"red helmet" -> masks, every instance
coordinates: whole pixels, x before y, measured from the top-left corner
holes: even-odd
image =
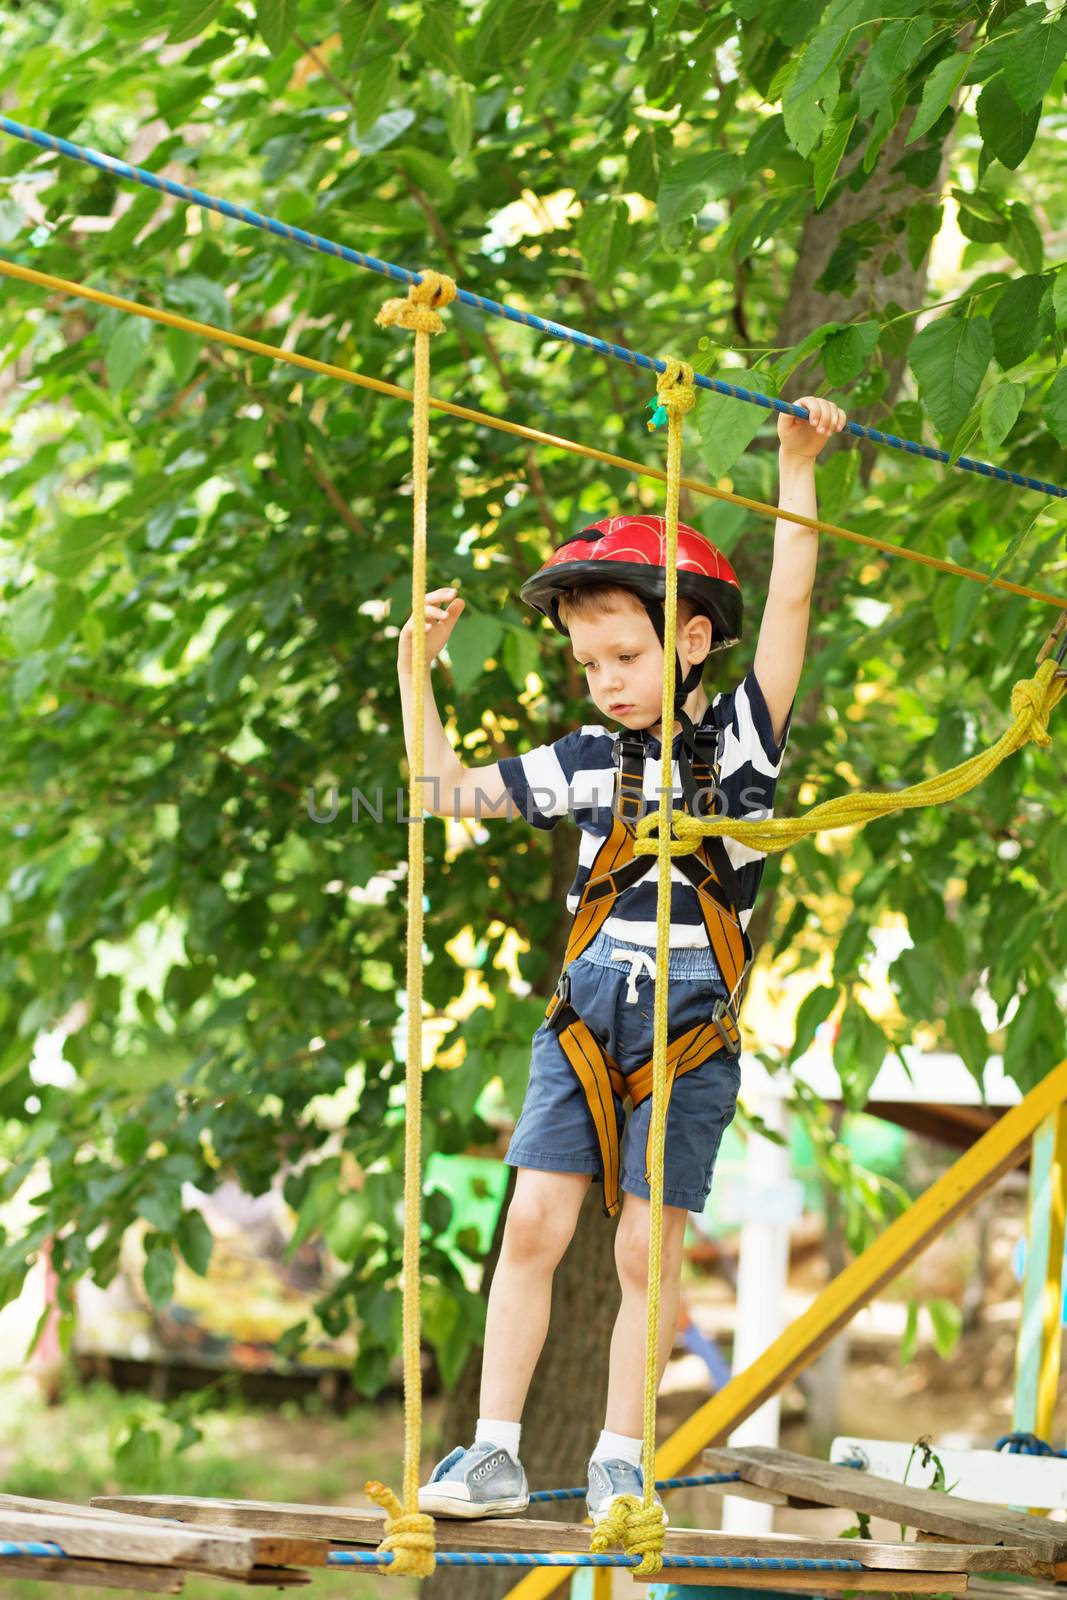
[[[545,565],[522,585],[520,597],[548,617],[560,632],[567,634],[558,610],[560,596],[576,588],[598,584],[612,584],[631,590],[645,605],[662,642],[663,603],[666,586],[664,517],[643,514],[611,516],[601,519],[568,538],[552,553]],[[743,605],[739,581],[728,560],[713,544],[692,527],[678,523],[678,596],[687,598],[711,618],[714,628],[712,651],[738,643],[742,629]]]

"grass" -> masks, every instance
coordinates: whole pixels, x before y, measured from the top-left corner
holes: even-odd
[[[233,1398],[197,1419],[204,1437],[179,1453],[180,1430],[160,1404],[139,1394],[122,1394],[103,1383],[69,1387],[60,1404],[47,1406],[30,1379],[0,1375],[0,1479],[6,1493],[86,1504],[95,1495],[164,1493],[217,1498],[261,1499],[330,1505],[364,1503],[363,1482],[375,1476],[400,1489],[403,1437],[402,1407],[395,1399],[362,1406],[341,1417],[330,1414],[314,1397],[305,1402],[285,1400],[275,1409],[253,1408]],[[382,1600],[382,1579],[316,1570],[311,1583],[316,1600]],[[189,1575],[183,1593],[195,1600],[246,1600],[246,1586]],[[42,1581],[5,1577],[4,1600],[55,1600],[59,1587]],[[397,1600],[410,1600],[416,1585],[391,1579],[389,1593]],[[93,1586],[76,1591],[90,1600],[112,1600],[118,1591]]]

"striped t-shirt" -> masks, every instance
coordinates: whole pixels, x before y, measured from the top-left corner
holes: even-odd
[[[601,844],[611,830],[615,779],[613,731],[591,723],[516,757],[503,757],[498,764],[507,790],[526,819],[538,828],[553,828],[562,816],[571,814],[581,833],[578,867],[566,901],[572,914]],[[716,726],[722,733],[716,808],[734,817],[770,817],[787,735],[776,745],[770,714],[755,675],[751,671],[735,689],[713,697],[699,726]],[[618,939],[652,947],[656,945],[657,860],[650,855],[647,873],[619,896],[603,930]],[[670,946],[707,946],[708,940],[696,892],[672,861]],[[741,893],[739,908],[742,927],[748,926],[763,870],[765,855],[727,837],[722,840],[737,874]],[[661,747],[658,739],[648,734],[644,783],[646,811],[658,808]],[[683,805],[676,758],[672,771],[674,809]],[[675,736],[674,751],[679,750],[681,734]]]

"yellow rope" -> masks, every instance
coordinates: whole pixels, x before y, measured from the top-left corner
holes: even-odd
[[[424,272],[420,283],[410,285],[407,298],[387,300],[375,319],[381,326],[400,326],[414,333],[413,443],[412,674],[414,692],[408,809],[409,817],[406,977],[408,1023],[406,1063],[402,1324],[405,1426],[402,1502],[378,1481],[367,1482],[366,1493],[387,1511],[386,1536],[378,1550],[394,1552],[394,1563],[383,1571],[426,1578],[435,1572],[433,1518],[418,1511],[421,1441],[420,1281],[423,1012],[424,789],[426,644],[424,623],[426,601],[430,338],[444,326],[433,306],[449,304],[457,295],[454,280],[432,272]]]
[[[643,1502],[630,1495],[619,1498],[593,1537],[592,1550],[604,1550],[619,1542],[628,1553],[643,1557],[633,1576],[653,1575],[662,1569],[664,1526],[662,1507],[654,1505],[657,1395],[659,1379],[659,1320],[662,1249],[664,1147],[665,1143],[671,889],[670,821],[673,809],[673,746],[677,621],[677,557],[683,416],[695,405],[696,393],[692,366],[671,358],[657,381],[657,398],[668,417],[666,516],[665,537],[664,659],[661,707],[661,761],[658,819],[661,844],[658,855],[656,941],[653,1028],[653,1080],[648,1150],[650,1201],[643,1433]]]
[[[894,811],[948,803],[984,782],[1004,760],[1030,742],[1044,747],[1052,743],[1048,729],[1051,712],[1067,691],[1067,676],[1052,656],[1042,662],[1033,678],[1017,681],[1012,690],[1011,705],[1014,721],[993,746],[947,771],[898,791],[857,792],[823,801],[799,817],[747,821],[722,817],[698,819],[683,815],[674,819],[675,839],[668,841],[672,857],[694,852],[704,835],[725,835],[766,854],[785,850],[797,841],[820,830],[851,826],[858,827]],[[660,820],[652,813],[638,823],[634,854],[660,854],[662,840],[654,834]]]
[[[220,328],[13,263],[0,260],[0,275],[16,278],[61,293],[104,305],[228,346],[409,402],[414,398],[411,391],[383,380]],[[1066,610],[1067,598],[988,575],[973,569],[793,511],[787,511],[688,476],[680,478],[681,486],[692,492],[743,507],[773,522],[780,518],[876,552],[914,562],[943,573],[960,577]],[[431,396],[430,407],[478,426],[486,426],[536,444],[558,449],[663,483],[667,474],[660,468]]]

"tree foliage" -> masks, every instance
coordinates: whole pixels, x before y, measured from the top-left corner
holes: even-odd
[[[65,1299],[82,1273],[107,1282],[132,1219],[147,1221],[149,1290],[166,1298],[177,1252],[203,1271],[211,1243],[180,1191],[232,1173],[254,1194],[283,1171],[302,1237],[321,1229],[348,1272],[319,1309],[328,1329],[360,1319],[359,1382],[376,1389],[397,1342],[404,894],[403,745],[393,663],[410,580],[409,416],[403,404],[6,279],[0,310],[3,547],[0,1096],[11,1196],[35,1167],[47,1174],[32,1223],[0,1246],[0,1301],[17,1293],[33,1252],[51,1235]],[[674,352],[768,392],[796,396],[799,373],[862,422],[1060,482],[1067,475],[1066,272],[1046,254],[1064,197],[1057,116],[1067,24],[1040,4],[849,0],[485,0],[485,4],[207,0],[69,7],[29,0],[6,17],[0,100],[8,114],[402,264],[451,270],[464,286],[648,352]],[[1057,749],[1025,752],[952,810],[910,814],[803,845],[766,875],[774,913],[764,956],[803,968],[833,942],[833,975],[801,1008],[796,1050],[842,1005],[835,1055],[850,1105],[859,1106],[885,1049],[925,1031],[979,1070],[993,1044],[1024,1089],[1065,1053],[1060,986],[1067,946],[1063,736]],[[794,724],[784,805],[861,784],[904,785],[995,739],[1053,615],[1040,605],[825,539],[804,707]],[[0,245],[5,257],[404,384],[409,351],[373,320],[387,287],[377,277],[6,138],[0,148]],[[620,505],[657,505],[660,490],[611,468],[434,417],[430,572],[469,598],[438,696],[467,763],[495,760],[581,721],[585,706],[558,648],[515,598],[556,537]],[[514,1106],[552,961],[562,866],[521,823],[459,828],[428,824],[427,1008],[443,1020],[466,982],[453,942],[470,926],[495,1003],[444,1032],[461,1064],[426,1075],[426,1147],[456,1152],[491,1139],[475,1102],[499,1070]],[[1064,586],[1060,503],[907,455],[829,452],[817,471],[821,514],[919,551],[1052,589]],[[663,447],[643,430],[647,375],[455,306],[433,351],[435,393],[651,462]],[[689,436],[690,466],[766,500],[777,489],[766,412],[705,393]],[[428,1197],[426,1327],[447,1375],[479,1332],[480,1306],[437,1241],[449,1202]],[[747,639],[718,669],[732,682],[752,658],[771,524],[733,506],[692,498],[685,514],[730,553],[749,588]],[[876,178],[880,214],[841,228],[813,283],[828,313],[787,349],[778,346],[811,222]],[[950,299],[923,306],[893,297],[953,214],[967,242]],[[887,1030],[864,1005],[872,930],[894,915],[912,939],[890,968],[900,1016]],[[70,1084],[33,1083],[29,1069],[38,1030],[84,1014],[64,1043]],[[523,996],[492,965],[512,929],[525,939]],[[159,983],[112,959],[121,948],[167,951]],[[352,792],[386,795],[381,820],[349,807]],[[903,154],[886,177],[878,157],[906,127]],[[844,895],[844,926],[822,926],[819,908]]]

